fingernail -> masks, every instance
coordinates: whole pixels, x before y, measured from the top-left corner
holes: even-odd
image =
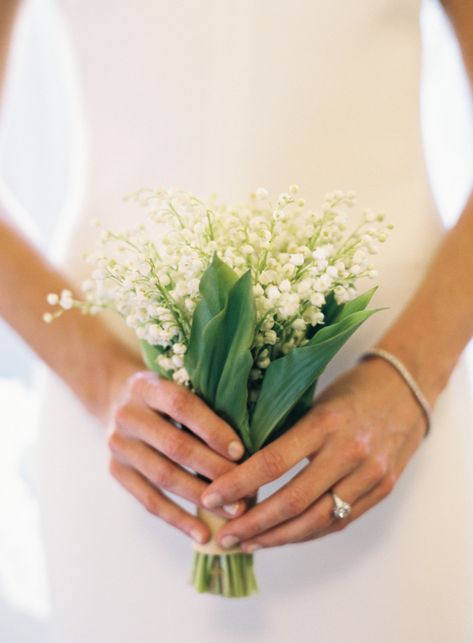
[[[202,499],[203,504],[206,508],[211,509],[218,507],[223,505],[223,500],[222,496],[218,493],[211,493]]]
[[[257,550],[261,548],[261,545],[260,545],[256,543],[251,543],[253,544],[246,545],[244,549],[245,552],[248,553],[252,553]]]
[[[203,543],[204,539],[205,539],[203,533],[196,529],[192,529],[190,532],[191,537],[195,540],[200,543]]]
[[[241,458],[244,452],[244,448],[241,442],[234,440],[229,443],[228,448],[228,453],[230,457],[234,459],[238,459]]]
[[[235,515],[238,511],[238,503],[233,503],[231,504],[227,504],[223,505],[223,509],[228,513],[231,515]]]
[[[235,536],[231,535],[230,535],[223,537],[221,541],[221,546],[226,549],[228,549],[233,547],[239,542],[239,538]]]

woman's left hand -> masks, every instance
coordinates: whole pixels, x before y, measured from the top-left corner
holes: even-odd
[[[310,540],[342,529],[388,495],[412,455],[423,439],[427,423],[423,412],[405,382],[390,364],[377,357],[361,362],[338,378],[316,398],[314,405],[289,431],[253,455],[239,466],[215,479],[202,494],[203,505],[212,508],[254,495],[261,486],[278,478],[303,459],[308,458],[308,464],[285,485],[242,515],[228,521],[217,533],[216,538],[222,547],[233,547],[239,542],[243,551],[250,552],[262,547],[270,547]],[[330,489],[353,506],[351,513],[343,518],[333,518],[333,502]]]

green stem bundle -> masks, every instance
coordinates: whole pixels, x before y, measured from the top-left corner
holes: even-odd
[[[209,554],[194,550],[193,557],[191,579],[191,583],[198,592],[215,594],[229,598],[246,597],[258,591],[253,562],[253,554],[242,553],[222,554]]]
[[[207,544],[200,545],[195,543],[194,547],[191,576],[191,583],[199,593],[209,593],[231,598],[246,597],[258,591],[258,587],[254,570],[254,561],[253,554],[241,552],[238,547],[226,551],[218,545],[215,537],[217,530],[228,521],[227,520],[206,509],[198,508],[197,515],[209,528],[211,537]],[[249,499],[248,506],[253,506],[256,501],[256,497]]]

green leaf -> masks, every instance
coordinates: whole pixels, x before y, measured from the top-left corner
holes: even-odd
[[[266,444],[276,439],[282,435],[301,418],[305,415],[308,410],[312,407],[317,383],[317,378],[306,390],[289,412],[275,427],[266,441]]]
[[[200,363],[205,362],[205,353],[206,347],[202,341],[204,330],[209,322],[224,308],[228,298],[229,291],[238,278],[237,274],[214,254],[212,261],[204,272],[199,283],[199,288],[202,298],[194,310],[188,348],[185,355],[185,366],[193,383]]]
[[[240,432],[246,445],[249,441],[247,398],[248,392],[248,379],[253,360],[250,349],[255,331],[255,310],[252,292],[251,272],[249,269],[240,279],[221,259],[215,258],[202,277],[200,287],[202,298],[195,310],[192,323],[190,343],[184,359],[185,364],[196,392],[221,416]]]
[[[355,312],[347,315],[344,319],[322,329],[304,346],[296,348],[286,355],[271,363],[264,376],[262,388],[251,419],[251,433],[253,450],[259,450],[271,434],[286,418],[295,405],[309,388],[319,377],[329,362],[361,324],[378,309],[369,309]]]
[[[334,318],[334,322],[338,322],[354,312],[357,312],[366,308],[371,300],[378,287],[379,286],[374,286],[374,287],[343,304],[336,314]]]
[[[204,272],[199,283],[199,289],[204,301],[207,306],[209,311],[212,316],[216,315],[225,305],[230,289],[238,279],[237,274],[214,253],[212,261]]]

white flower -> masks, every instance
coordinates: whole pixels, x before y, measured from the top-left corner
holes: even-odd
[[[61,291],[59,300],[59,304],[62,308],[66,310],[70,309],[73,305],[72,293],[69,289],[65,289]]]
[[[305,330],[306,328],[306,323],[302,318],[298,318],[293,321],[291,325],[295,330]]]
[[[219,201],[217,194],[213,193],[207,201],[174,187],[138,190],[126,197],[147,210],[147,217],[132,229],[116,232],[106,230],[101,224],[95,251],[83,256],[91,268],[91,276],[80,285],[87,301],[78,303],[66,289],[59,296],[49,293],[48,302],[63,309],[78,307],[91,315],[108,308],[119,313],[138,338],[161,348],[157,362],[174,380],[187,386],[190,382],[184,363],[194,310],[201,300],[199,285],[202,276],[216,253],[239,277],[250,268],[257,328],[251,348],[255,361],[249,378],[256,383],[249,390],[249,400],[256,401],[263,373],[272,360],[307,342],[308,327],[325,323],[321,308],[332,291],[337,301],[344,302],[356,296],[357,278],[377,276],[370,260],[393,226],[384,222],[384,214],[373,210],[363,209],[360,221],[351,234],[344,232],[348,225],[347,208],[352,207],[356,200],[354,191],[333,190],[327,193],[319,209],[307,208],[296,183],[273,199],[264,187],[256,188],[247,202],[227,204]],[[60,311],[42,317],[50,322]]]
[[[304,255],[301,253],[295,253],[290,255],[290,261],[293,265],[298,266],[302,265],[304,262]]]
[[[291,282],[286,278],[282,280],[279,285],[279,288],[281,292],[290,292],[291,290]]]
[[[273,345],[276,344],[278,338],[277,333],[273,330],[269,330],[264,333],[264,337],[265,343]]]
[[[314,306],[321,307],[325,302],[325,298],[323,294],[319,292],[314,292],[310,294],[309,299],[310,303],[314,305]]]
[[[136,328],[139,324],[139,320],[137,316],[134,314],[130,314],[126,317],[125,321],[128,326],[132,328]]]
[[[175,367],[179,368],[183,367],[184,363],[184,361],[181,355],[173,355],[171,359],[172,362],[174,366]]]
[[[174,372],[172,376],[174,381],[175,381],[179,384],[183,385],[188,383],[191,380],[187,371],[184,367],[183,367],[178,370]]]
[[[261,187],[257,188],[255,192],[257,200],[258,199],[267,199],[269,198],[269,194],[267,190],[264,188]]]
[[[277,300],[281,295],[281,293],[278,287],[274,285],[271,285],[267,287],[266,292],[266,296],[267,296],[269,300]]]
[[[261,369],[252,368],[250,372],[250,380],[255,381],[256,381],[262,378],[263,374],[261,370]]]
[[[182,355],[186,352],[187,348],[186,345],[180,342],[173,344],[173,352],[178,355]]]
[[[314,286],[315,290],[321,292],[325,292],[330,288],[332,284],[332,279],[326,272],[319,277],[314,280]]]
[[[256,363],[258,367],[262,369],[266,369],[269,365],[271,361],[269,357],[265,356],[267,357],[259,358]]]

